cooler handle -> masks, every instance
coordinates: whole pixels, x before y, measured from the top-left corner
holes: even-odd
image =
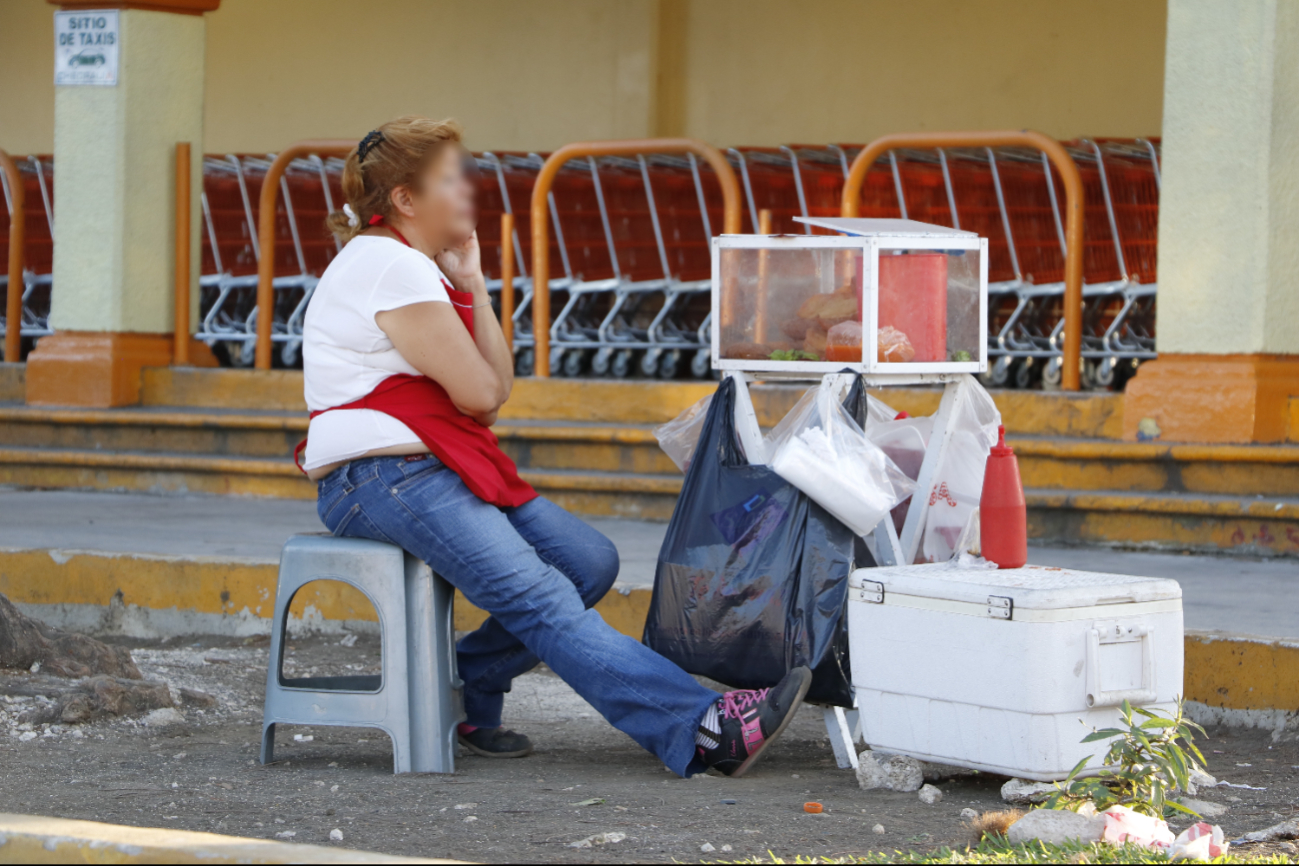
[[[1086,703],[1089,708],[1121,705],[1125,700],[1134,705],[1153,703],[1156,699],[1155,682],[1155,661],[1152,626],[1122,626],[1116,623],[1097,623],[1087,634],[1086,662],[1087,674],[1087,690]],[[1140,640],[1142,651],[1142,687],[1138,689],[1122,689],[1105,691],[1100,688],[1100,648],[1102,644],[1128,643]]]

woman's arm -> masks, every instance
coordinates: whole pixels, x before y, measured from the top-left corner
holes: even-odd
[[[510,383],[502,380],[495,367],[484,358],[480,348],[470,337],[452,304],[440,301],[416,303],[377,313],[374,321],[391,340],[401,356],[417,370],[442,386],[460,411],[488,427],[494,422],[496,413],[508,396]],[[482,320],[475,316],[476,330]],[[491,308],[484,308],[490,318]]]
[[[502,404],[512,390],[514,367],[512,349],[506,342],[503,332],[492,309],[481,268],[480,250],[475,232],[460,246],[444,250],[435,257],[435,261],[457,290],[472,293],[474,307],[474,339],[480,353],[497,374],[504,389]]]

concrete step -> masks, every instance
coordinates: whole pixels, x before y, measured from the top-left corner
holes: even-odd
[[[716,382],[583,379],[547,379],[519,378],[501,414],[502,420],[590,422],[624,424],[663,424],[715,390]],[[219,408],[233,410],[304,412],[302,372],[180,368],[147,368],[142,375],[142,406],[151,407]],[[1122,395],[1108,392],[1077,393],[1000,390],[991,392],[1010,433],[1027,435],[1120,438],[1122,425]],[[770,427],[779,421],[805,391],[806,385],[760,383],[750,389],[760,423]],[[942,388],[896,388],[871,391],[895,409],[919,416],[931,414],[937,409]]]
[[[1012,438],[1026,488],[1299,496],[1299,445],[1186,445],[1126,442],[1106,439],[1020,435]],[[307,418],[295,412],[158,407],[99,410],[33,408],[14,403],[0,405],[0,447],[24,449],[45,448],[101,453],[123,452],[208,457],[286,459],[307,431]],[[505,451],[525,470],[618,473],[679,477],[676,468],[658,446],[651,423],[513,419],[500,422],[495,429]]]

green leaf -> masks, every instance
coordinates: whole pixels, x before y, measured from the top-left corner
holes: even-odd
[[[1121,733],[1110,729],[1093,732],[1085,736],[1080,742],[1087,743],[1108,739]]]
[[[605,803],[605,798],[592,798],[589,799],[569,804],[571,806],[576,806],[578,807],[600,805]]]
[[[1141,729],[1151,729],[1176,727],[1175,722],[1170,719],[1153,716],[1141,725]]]

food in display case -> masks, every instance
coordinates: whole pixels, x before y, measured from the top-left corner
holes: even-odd
[[[716,239],[714,343],[717,368],[794,372],[805,364],[809,372],[826,371],[850,365],[862,370],[906,372],[888,365],[915,364],[918,372],[981,372],[986,366],[986,241],[972,233],[900,220],[827,219],[807,222],[852,224],[859,236],[726,236]]]

